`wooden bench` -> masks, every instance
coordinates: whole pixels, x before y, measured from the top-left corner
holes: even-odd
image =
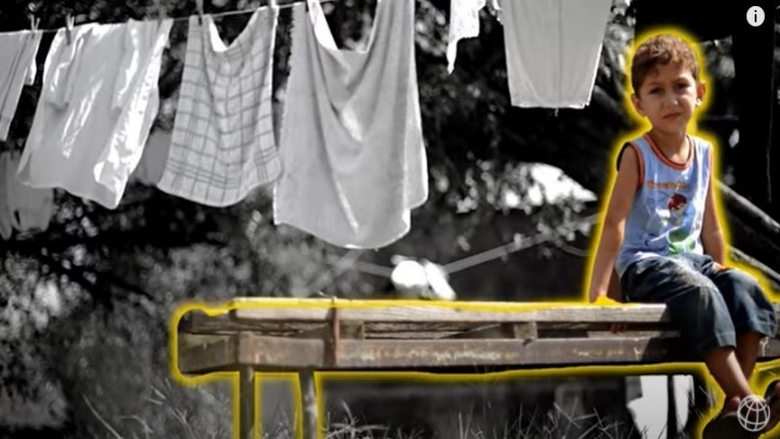
[[[304,439],[317,439],[317,408],[314,375],[316,371],[359,371],[418,370],[447,372],[459,368],[480,368],[486,370],[595,365],[606,366],[694,362],[678,348],[678,334],[669,327],[669,317],[663,305],[639,305],[593,306],[585,304],[545,303],[458,302],[442,304],[422,301],[366,301],[315,299],[258,299],[236,299],[222,306],[189,305],[181,308],[173,321],[172,354],[174,374],[201,375],[217,372],[238,372],[240,376],[240,438],[249,439],[255,412],[254,372],[295,372],[299,374]],[[772,339],[761,347],[760,362],[780,359],[780,341]],[[608,331],[612,323],[625,324],[624,331],[615,335]]]

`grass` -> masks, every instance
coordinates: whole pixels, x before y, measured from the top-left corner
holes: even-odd
[[[554,409],[541,415],[537,412],[531,414],[520,412],[515,419],[489,431],[481,426],[472,413],[453,413],[450,417],[458,434],[450,439],[604,439],[623,439],[631,437],[638,437],[632,425],[627,425],[618,421],[610,421],[608,417],[600,416],[596,413],[576,417],[566,413],[556,404]],[[346,414],[341,421],[334,421],[328,416],[328,429],[324,439],[431,439],[424,430],[403,430],[398,427],[394,429],[389,426],[370,424],[362,424],[360,419],[353,414],[344,403],[343,410]],[[279,436],[271,434],[264,435],[263,439],[294,439],[287,429],[289,435]],[[437,439],[449,439],[436,435]]]
[[[197,387],[181,387],[169,379],[165,332],[152,322],[169,311],[157,308],[151,317],[144,310],[120,305],[110,319],[99,313],[92,313],[79,320],[80,324],[60,327],[47,347],[57,348],[48,358],[53,381],[61,383],[74,429],[69,439],[233,439],[233,388],[229,383],[214,383]],[[486,403],[475,403],[453,412],[446,400],[444,410],[427,413],[425,403],[416,414],[422,427],[403,427],[389,417],[367,420],[358,415],[364,407],[343,404],[329,408],[324,420],[327,427],[326,439],[629,439],[633,426],[602,413],[575,414],[567,407],[554,406],[550,411],[522,409],[505,422],[507,415],[495,416],[495,408]],[[261,439],[296,439],[294,415],[281,407],[270,413]]]
[[[564,439],[620,439],[642,437],[633,431],[634,427],[595,413],[577,416],[567,413],[558,405],[545,413],[521,409],[513,421],[485,428],[485,424],[491,424],[490,419],[480,419],[471,412],[445,415],[451,423],[450,432],[454,429],[455,437],[450,433],[432,436],[424,430],[405,429],[399,426],[368,424],[354,414],[347,404],[342,402],[338,411],[342,415],[337,419],[331,410],[326,417],[327,432],[323,439]],[[97,438],[119,439],[232,439],[232,413],[228,412],[232,406],[229,398],[207,398],[211,407],[223,415],[205,423],[198,419],[198,412],[208,407],[204,406],[181,409],[181,401],[173,401],[181,398],[183,390],[169,384],[162,388],[152,388],[150,403],[157,407],[156,416],[144,418],[138,415],[123,416],[119,418],[124,423],[135,424],[135,428],[123,428],[124,434],[101,414],[95,404],[85,397],[85,403],[95,421],[103,427],[103,434],[94,434]],[[262,439],[297,439],[295,432],[295,421],[288,411],[277,409],[269,416],[272,427],[262,433]],[[202,397],[211,391],[204,389],[194,389]]]

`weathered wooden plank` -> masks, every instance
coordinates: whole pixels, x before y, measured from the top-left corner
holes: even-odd
[[[308,368],[312,369],[323,368],[325,361],[325,341],[321,339],[290,339],[257,335],[250,333],[241,333],[236,336],[238,357],[241,364],[258,366],[275,367],[285,367],[297,369]]]
[[[293,370],[302,369],[367,369],[431,367],[440,368],[467,366],[543,366],[618,363],[643,363],[688,361],[684,353],[676,350],[678,339],[673,332],[647,332],[640,335],[610,334],[591,334],[590,338],[508,339],[371,340],[341,339],[332,358],[326,357],[326,341],[316,339],[292,339],[262,336],[245,332],[232,338],[184,349],[179,354],[179,365],[183,373],[203,373],[245,365],[261,369]],[[780,357],[780,341],[774,338],[761,350],[762,361]]]
[[[478,341],[462,340],[453,340],[430,342],[398,342],[376,341],[370,344],[354,345],[345,344],[339,354],[339,364],[345,368],[392,368],[439,367],[516,365],[566,365],[621,362],[653,361],[657,357],[667,357],[675,354],[672,340],[661,343],[657,340],[638,338],[626,338],[618,340],[598,339],[573,340],[560,339],[532,341],[495,339]]]
[[[582,305],[566,305],[555,303],[545,305],[512,303],[484,303],[466,302],[455,304],[437,305],[427,302],[412,305],[401,302],[395,304],[384,302],[380,305],[373,305],[368,301],[345,301],[334,302],[339,307],[341,320],[361,321],[365,323],[382,322],[388,323],[393,322],[462,323],[549,322],[607,323],[648,322],[664,322],[670,320],[664,305],[633,305],[602,307]],[[327,321],[330,317],[331,310],[325,307],[317,308],[311,303],[299,308],[281,308],[259,300],[255,306],[249,307],[243,301],[241,307],[231,311],[231,317],[238,321]],[[333,301],[319,302],[325,306]],[[309,299],[317,303],[319,299]]]
[[[507,365],[527,366],[532,365],[579,365],[613,363],[640,363],[689,361],[684,353],[676,350],[678,338],[608,336],[580,339],[546,339],[528,340],[486,339],[478,340],[462,339],[426,340],[340,340],[334,364],[326,364],[324,342],[319,340],[283,340],[251,334],[242,334],[239,338],[239,359],[241,363],[262,367],[330,369],[373,369],[392,368],[482,366]],[[763,359],[780,357],[780,342],[772,339],[763,353]]]
[[[601,322],[580,323],[572,322],[491,323],[429,323],[425,322],[413,323],[404,322],[394,323],[379,322],[364,324],[347,321],[342,323],[342,329],[355,327],[363,335],[348,338],[397,339],[409,339],[459,337],[468,337],[470,333],[477,337],[484,337],[484,333],[498,333],[501,325],[521,325],[536,324],[540,333],[558,332],[565,333],[576,331],[605,330],[610,324]],[[293,324],[282,322],[245,321],[239,322],[218,318],[212,318],[202,315],[192,317],[190,325],[182,329],[188,334],[201,334],[205,336],[219,334],[233,334],[237,332],[254,332],[265,335],[298,338],[319,338],[328,334],[329,328],[327,322],[316,323],[312,322]],[[654,330],[668,327],[670,322],[659,322],[628,323],[625,329],[626,333],[646,329]]]
[[[341,341],[333,369],[365,369],[513,365],[542,365],[654,361],[676,355],[670,347],[674,345],[675,340],[663,340],[637,337],[618,339],[611,338],[574,340],[564,339],[538,340],[529,342],[502,339],[488,340],[441,340],[433,341],[391,340]],[[297,340],[293,343],[250,334],[242,334],[240,338],[240,363],[261,366],[279,366],[291,368],[325,368],[324,353],[324,342],[317,340]],[[281,351],[287,352],[282,358]]]
[[[208,316],[200,312],[193,311],[185,315],[187,323],[180,328],[183,331],[194,334],[230,334],[242,331],[251,331],[270,334],[287,335],[291,336],[298,333],[311,332],[323,327],[324,323],[310,322],[299,322],[269,321],[256,320],[248,321],[239,321],[232,319],[226,314],[215,316]]]
[[[554,303],[542,309],[533,309],[539,304],[497,303],[462,303],[439,306],[423,302],[413,305],[403,303],[374,306],[363,305],[370,301],[360,301],[360,306],[355,306],[354,301],[344,301],[352,303],[339,305],[340,321],[359,321],[365,324],[376,323],[407,323],[424,322],[428,324],[435,323],[516,323],[535,322],[539,324],[552,323],[570,324],[651,323],[670,324],[670,317],[664,305],[652,304],[638,304],[603,307],[583,305],[565,305]],[[297,309],[273,307],[242,307],[231,311],[232,318],[239,321],[327,321],[332,310],[326,308],[318,309],[309,305]],[[775,304],[776,313],[780,316],[780,304]],[[320,303],[333,304],[332,300]],[[319,299],[308,299],[314,301]]]
[[[237,364],[238,357],[238,350],[234,336],[214,336],[207,341],[197,344],[191,343],[179,343],[178,362],[179,369],[183,374],[198,373],[203,373],[222,370],[226,368]]]
[[[324,331],[328,331],[328,324],[324,322],[296,322],[252,320],[236,320],[230,319],[225,315],[211,317],[199,312],[194,312],[187,315],[187,325],[180,326],[181,331],[192,334],[229,334],[246,331],[272,335],[296,337],[316,337]],[[417,333],[457,332],[465,331],[484,324],[476,323],[448,322],[440,323],[418,322],[378,322],[365,324],[355,321],[347,321],[341,326],[359,327],[363,328],[358,330],[368,334],[385,333],[396,333],[400,336]]]
[[[485,325],[485,323],[453,322],[433,323],[423,321],[419,322],[375,322],[363,323],[367,333],[398,333],[396,334],[427,332],[433,333],[440,332],[460,332],[470,330]]]
[[[440,338],[461,339],[534,339],[539,337],[537,323],[532,322],[530,323],[507,323],[495,325],[484,325]]]
[[[362,335],[346,337],[351,338],[394,339],[434,339],[452,337],[485,337],[484,333],[499,333],[501,325],[524,325],[533,324],[537,326],[541,337],[552,332],[565,334],[577,331],[587,331],[604,330],[609,327],[609,323],[597,322],[582,323],[574,322],[541,322],[519,323],[465,323],[449,322],[439,323],[417,322],[377,322],[364,324],[354,321],[341,321],[342,332],[357,331]],[[209,335],[220,334],[232,334],[245,331],[254,332],[265,335],[298,338],[321,338],[329,333],[329,323],[303,322],[299,323],[254,321],[235,321],[227,319],[223,316],[217,317],[210,317],[194,312],[192,316],[188,316],[189,324],[181,329],[184,333]],[[669,326],[670,322],[627,323],[624,331],[631,332],[646,329],[658,330]]]
[[[191,334],[181,332],[183,333],[179,333],[178,339],[179,349],[189,348],[190,347],[203,345],[212,342],[219,341],[224,339],[226,335],[212,334]]]

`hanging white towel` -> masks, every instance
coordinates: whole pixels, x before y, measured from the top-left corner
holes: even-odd
[[[293,29],[289,80],[280,151],[285,170],[276,187],[274,199],[274,223],[291,225],[334,245],[350,248],[375,248],[387,245],[403,237],[410,228],[410,210],[423,204],[428,196],[427,162],[422,132],[414,53],[414,0],[379,0],[368,45],[365,50],[345,50],[337,47],[318,1],[308,1],[308,15],[305,4],[293,5]]]
[[[123,195],[129,176],[138,164],[150,129],[159,107],[158,84],[162,53],[173,21],[167,18],[159,26],[157,21],[144,22],[131,20],[121,24],[87,24],[73,27],[71,45],[66,42],[66,30],[59,30],[54,38],[44,66],[43,88],[31,130],[18,171],[21,181],[33,187],[59,187],[75,195],[112,209],[117,207]]]
[[[19,163],[21,154],[17,151],[7,153],[7,162],[6,177],[7,181],[6,192],[8,207],[13,219],[14,227],[21,232],[34,230],[43,231],[47,229],[54,211],[54,191],[50,188],[36,188],[30,187],[20,182],[15,173]]]
[[[450,18],[448,38],[447,55],[448,65],[447,70],[449,74],[453,71],[455,62],[457,55],[457,47],[458,43],[461,39],[478,37],[480,30],[480,21],[479,12],[486,4],[486,0],[451,0],[450,11]]]
[[[612,0],[502,0],[501,5],[501,17],[504,28],[508,84],[512,106],[524,107],[571,108],[581,109],[589,104],[594,86],[607,22],[609,17]]]
[[[21,94],[24,85],[33,85],[37,71],[36,62],[36,56],[43,33],[36,31],[17,31],[19,32],[0,33],[0,73],[0,141],[6,141],[10,126],[15,114]]]
[[[225,46],[211,17],[204,15],[202,27],[198,22],[198,17],[192,17],[189,22],[188,42],[179,100],[167,162],[158,186],[163,191],[206,205],[222,207],[242,201],[252,190],[276,180],[281,171],[272,125],[272,74],[278,7],[264,7],[254,12],[243,31],[229,46]]]

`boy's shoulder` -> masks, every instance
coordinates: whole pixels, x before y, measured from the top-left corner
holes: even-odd
[[[621,150],[619,154],[621,154],[625,148],[632,146],[635,148],[645,149],[652,148],[652,141],[647,133],[643,133],[627,140],[620,146]],[[687,136],[689,137],[696,147],[706,149],[712,149],[713,147],[712,142],[696,135],[688,133]]]
[[[632,144],[636,146],[643,145],[648,145],[651,141],[647,132],[635,136],[625,141],[621,148],[623,148]],[[704,138],[697,135],[688,133],[687,136],[695,143],[702,146],[707,147],[712,147],[712,143]]]
[[[620,163],[625,150],[630,147],[634,149],[638,157],[637,157],[644,165],[645,156],[653,154],[652,140],[650,139],[649,134],[645,132],[627,140],[620,146],[615,162],[615,166],[619,169]],[[711,142],[699,136],[688,133],[687,135],[693,143],[697,151],[708,153],[713,147]]]

